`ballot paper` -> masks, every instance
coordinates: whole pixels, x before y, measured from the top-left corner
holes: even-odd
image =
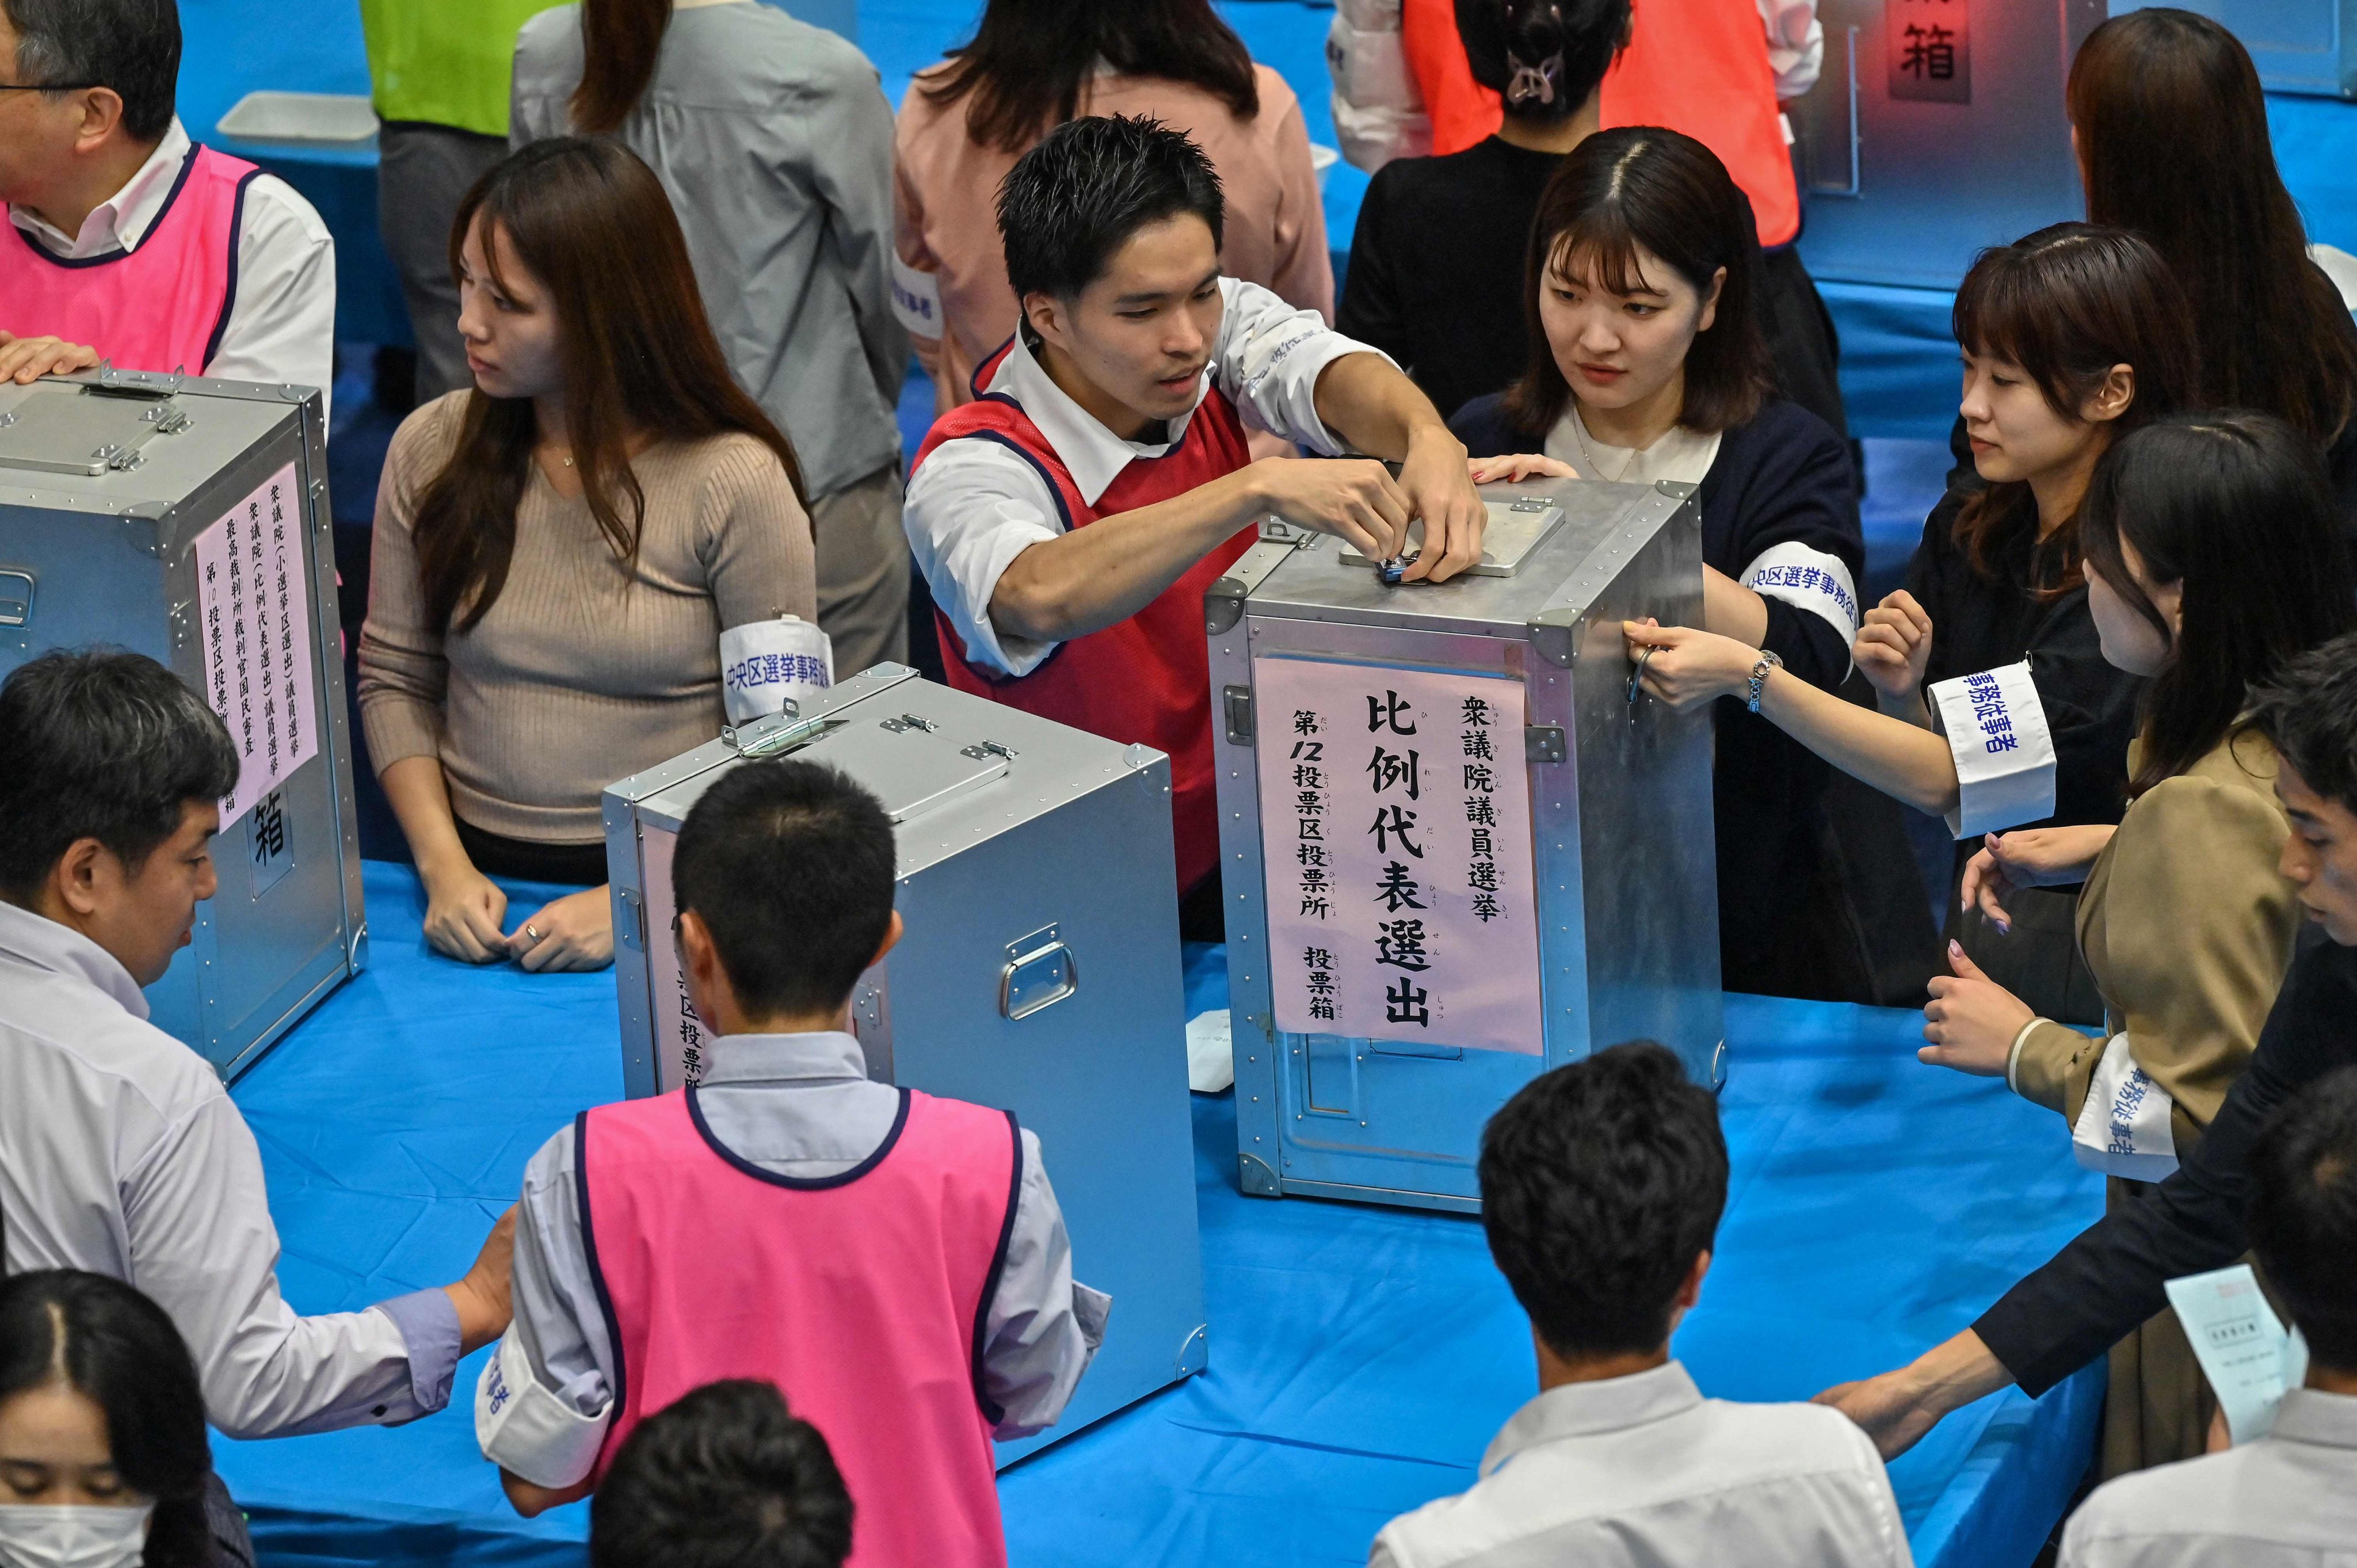
[[[1234,1080],[1231,1014],[1223,1008],[1202,1013],[1189,1020],[1185,1031],[1190,1090],[1195,1092],[1218,1093],[1230,1088]]]
[[[2308,1348],[2296,1329],[2287,1331],[2275,1315],[2247,1263],[2167,1282],[2166,1291],[2224,1414],[2233,1442],[2239,1444],[2270,1433],[2286,1390],[2301,1385],[2306,1377]]]

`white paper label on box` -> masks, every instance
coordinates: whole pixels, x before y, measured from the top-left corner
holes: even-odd
[[[1540,1054],[1542,1030],[1523,684],[1509,678],[1272,656],[1254,661],[1254,712],[1275,1020],[1283,1031]]]
[[[709,1032],[690,1001],[682,957],[677,950],[673,928],[673,868],[676,834],[647,828],[642,832],[642,907],[646,918],[645,951],[650,984],[654,1060],[658,1092],[699,1084],[708,1066]]]
[[[295,467],[291,462],[198,537],[194,548],[207,699],[227,725],[241,759],[237,785],[220,805],[223,828],[237,821],[318,750],[314,695],[317,681],[302,535],[306,518]]]
[[[2306,1343],[2295,1330],[2287,1332],[2268,1304],[2249,1264],[2169,1280],[2165,1290],[2225,1416],[2233,1444],[2244,1443],[2270,1433],[2286,1390],[2304,1382],[2308,1359]]]

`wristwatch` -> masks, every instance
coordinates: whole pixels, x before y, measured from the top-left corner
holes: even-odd
[[[1760,711],[1762,690],[1769,671],[1772,668],[1783,668],[1784,662],[1780,656],[1771,650],[1763,650],[1750,672],[1749,680],[1748,710],[1756,715]]]

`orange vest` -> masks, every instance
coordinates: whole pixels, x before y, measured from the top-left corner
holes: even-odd
[[[1762,22],[1752,0],[1634,0],[1632,40],[1603,80],[1600,108],[1602,127],[1656,124],[1680,131],[1706,144],[1721,160],[1753,207],[1760,243],[1771,247],[1791,242],[1801,230],[1800,199],[1783,133]],[[1404,0],[1402,41],[1433,124],[1435,155],[1461,151],[1495,132],[1502,117],[1499,96],[1472,80],[1455,26],[1452,0]]]

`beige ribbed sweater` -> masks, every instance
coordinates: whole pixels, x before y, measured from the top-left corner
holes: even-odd
[[[716,638],[724,628],[788,614],[816,619],[811,527],[775,455],[741,434],[651,448],[631,462],[647,503],[635,579],[623,569],[583,500],[561,499],[535,467],[520,506],[513,561],[501,595],[479,624],[463,637],[426,623],[411,532],[415,500],[449,456],[468,392],[459,391],[418,408],[392,440],[377,499],[369,608],[359,648],[359,702],[374,767],[418,755],[439,756],[457,814],[479,829],[533,842],[580,843],[601,837],[599,794],[605,786],[716,737],[725,718]]]

